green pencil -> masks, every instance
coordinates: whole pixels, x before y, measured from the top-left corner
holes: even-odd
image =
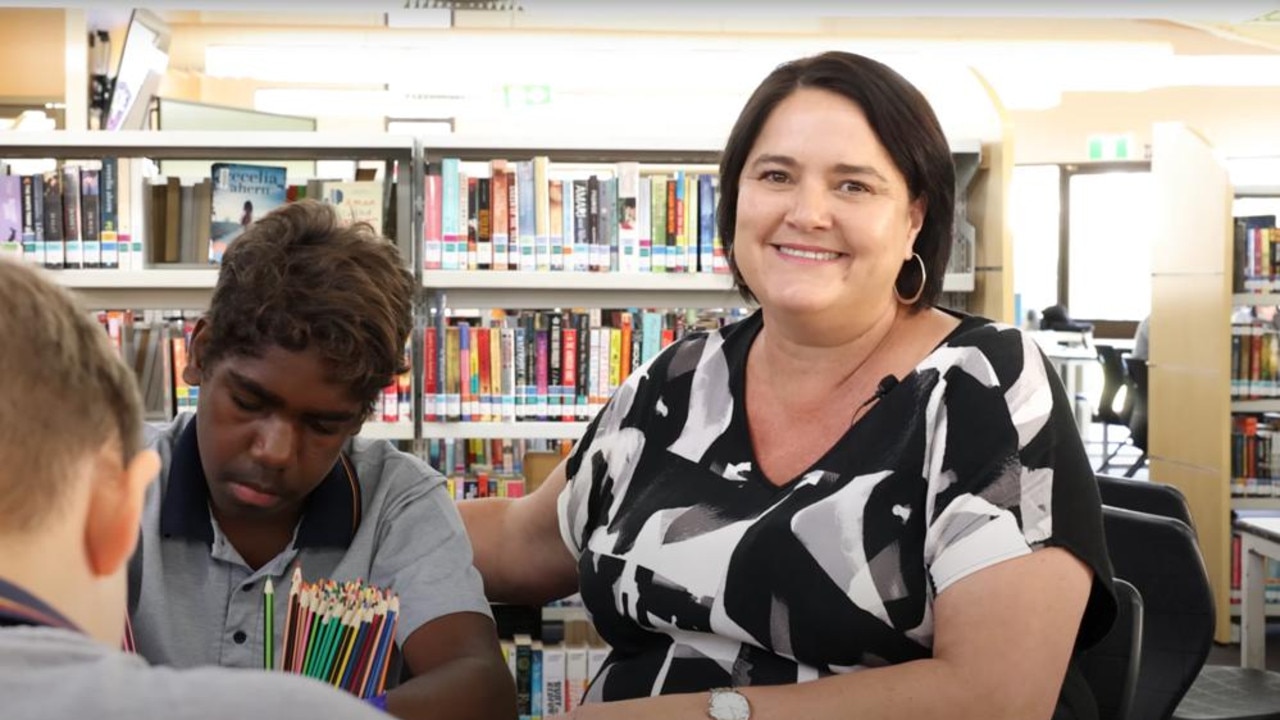
[[[273,650],[274,640],[274,587],[271,579],[267,578],[264,590],[264,668],[269,670],[274,669],[274,654]]]

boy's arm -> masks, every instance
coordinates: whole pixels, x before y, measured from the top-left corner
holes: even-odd
[[[412,633],[403,645],[403,656],[413,677],[387,694],[387,711],[396,717],[408,719],[445,717],[461,720],[490,720],[516,718],[516,701],[514,681],[497,642],[492,619],[480,614],[463,612],[441,617],[422,626]]]
[[[403,458],[384,469],[397,489],[391,490],[380,524],[370,575],[371,584],[391,588],[399,597],[401,608],[396,635],[411,678],[387,693],[387,711],[400,718],[512,719],[516,718],[515,683],[503,658],[480,575],[473,564],[472,550],[460,517],[439,476],[414,459]]]

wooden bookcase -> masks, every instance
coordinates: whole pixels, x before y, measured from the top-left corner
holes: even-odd
[[[1215,640],[1228,643],[1231,639],[1230,586],[1231,543],[1230,450],[1230,318],[1232,307],[1232,191],[1226,168],[1215,155],[1208,140],[1181,123],[1161,123],[1153,129],[1152,173],[1156,189],[1156,247],[1152,259],[1152,310],[1150,328],[1149,391],[1149,455],[1151,480],[1175,485],[1187,496],[1217,606]]]

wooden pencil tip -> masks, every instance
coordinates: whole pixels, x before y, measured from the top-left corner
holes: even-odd
[[[269,577],[266,579],[264,591],[267,594],[274,594],[274,586],[272,581]]]

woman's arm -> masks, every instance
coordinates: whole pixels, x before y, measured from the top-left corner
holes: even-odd
[[[490,601],[537,605],[572,594],[578,588],[577,562],[561,538],[556,500],[566,485],[566,461],[562,461],[532,494],[518,499],[492,498],[461,501],[458,506],[473,547],[475,566],[483,577],[486,595]]]
[[[1060,548],[1047,548],[979,570],[947,587],[934,604],[936,633],[933,658],[790,685],[741,689],[751,704],[751,720],[830,720],[852,718],[859,720],[910,719],[1048,720],[1053,714],[1091,588],[1091,570],[1074,556]],[[656,717],[693,720],[707,719],[708,693],[697,693],[582,706],[570,716],[574,720],[625,720]]]

